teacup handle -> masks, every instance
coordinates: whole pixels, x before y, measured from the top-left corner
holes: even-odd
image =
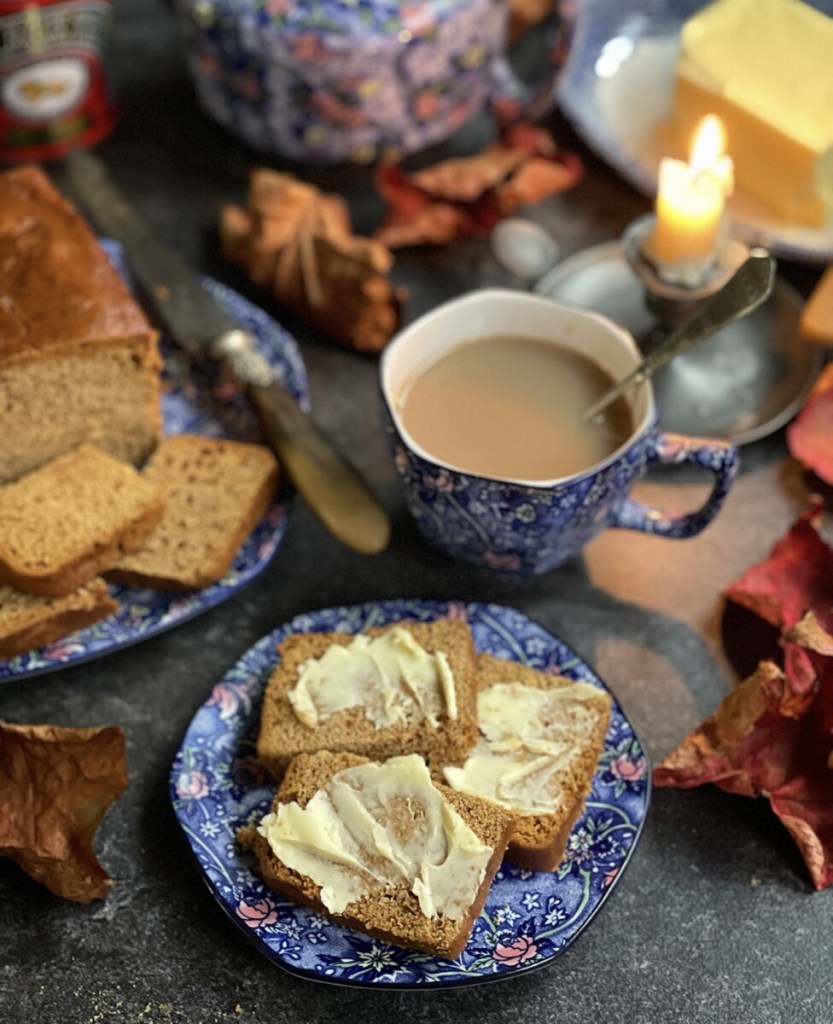
[[[662,537],[682,539],[696,535],[710,523],[721,507],[739,468],[739,450],[729,442],[693,438],[667,433],[655,433],[648,441],[646,449],[646,464],[657,463],[666,465],[693,464],[712,473],[715,478],[714,486],[704,505],[695,512],[679,515],[670,515],[655,507],[628,497],[615,509],[611,526],[638,530]]]

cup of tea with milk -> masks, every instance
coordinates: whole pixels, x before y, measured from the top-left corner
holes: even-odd
[[[738,450],[730,443],[665,434],[657,428],[657,410],[649,380],[634,386],[599,415],[583,423],[583,414],[596,399],[640,364],[642,356],[630,333],[599,314],[557,303],[543,296],[502,289],[481,289],[441,305],[404,328],[389,343],[381,358],[381,383],[395,463],[405,487],[408,506],[424,536],[446,554],[487,569],[515,576],[541,574],[576,556],[590,539],[606,528],[628,528],[672,539],[688,538],[702,531],[719,511],[738,469]],[[673,514],[634,499],[629,492],[650,465],[691,463],[713,474],[713,487],[703,506],[692,513]]]

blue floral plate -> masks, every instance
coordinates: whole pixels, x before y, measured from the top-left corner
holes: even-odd
[[[652,198],[655,194],[659,159],[670,154],[663,139],[670,114],[681,27],[708,0],[578,0],[577,20],[569,54],[558,85],[558,100],[564,112],[591,147],[634,186]],[[776,219],[750,197],[737,190],[730,203],[734,232],[750,244],[766,245],[775,255],[810,262],[828,262],[833,259],[833,221],[817,229]],[[810,5],[829,15],[833,14],[833,0],[809,0]],[[731,137],[727,147],[731,155]]]
[[[197,592],[170,592],[110,586],[121,608],[110,617],[46,646],[0,662],[0,682],[46,673],[120,649],[168,629],[217,605],[251,582],[269,563],[286,533],[289,509],[288,498],[280,497],[244,543],[223,580]],[[213,436],[231,436],[241,440],[259,440],[255,420],[240,396],[225,392],[219,382],[197,379],[163,340],[162,347],[166,367],[162,403],[165,434],[190,432]],[[306,372],[296,341],[264,312],[225,286],[206,277],[202,283],[240,325],[251,330],[259,350],[268,359],[276,375],[305,409],[309,404]],[[118,269],[126,276],[120,246],[106,241],[101,243]]]
[[[571,832],[565,861],[555,873],[535,873],[504,864],[499,871],[464,952],[452,961],[393,946],[344,928],[267,890],[235,843],[236,828],[257,820],[270,806],[274,792],[256,760],[255,747],[261,696],[277,659],[275,647],[292,633],[334,630],[352,633],[408,618],[427,622],[446,615],[469,621],[477,649],[604,688],[604,684],[573,651],[518,611],[490,604],[401,600],[330,609],[301,615],[267,635],[251,648],[215,687],[190,724],[171,768],[170,792],[174,810],[211,891],[227,914],[269,959],[295,975],[332,983],[400,988],[473,984],[516,976],[547,965],[573,942],[608,898],[635,849],[647,812],[650,792],[650,771],[647,753],[615,698],[609,731],[585,810]]]

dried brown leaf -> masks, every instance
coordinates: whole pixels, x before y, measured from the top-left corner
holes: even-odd
[[[348,209],[342,197],[325,193],[287,174],[260,168],[252,173],[246,210],[230,205],[222,211],[220,225],[221,247],[226,258],[242,267],[251,280],[271,293],[287,309],[338,342],[360,350],[379,351],[401,325],[403,293],[392,286],[388,277],[394,260],[389,250],[377,241],[352,235]]]
[[[373,236],[391,248],[423,244],[441,244],[467,237],[485,237],[501,219],[524,205],[534,204],[549,195],[566,190],[579,180],[584,170],[576,155],[560,152],[550,135],[541,128],[517,122],[505,129],[497,140],[480,152],[467,157],[450,159],[409,174],[397,165],[382,165],[375,174],[376,187],[387,204],[386,217]]]
[[[105,896],[113,883],[96,858],[93,848],[94,835],[107,809],[127,786],[124,733],[117,727],[75,729],[48,725],[17,725],[0,721],[0,855],[12,858],[28,874],[58,896],[83,903]]]

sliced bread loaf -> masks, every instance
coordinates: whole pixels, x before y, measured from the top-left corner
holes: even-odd
[[[0,485],[19,478],[89,440],[113,456],[138,466],[147,458],[162,435],[160,361],[156,334],[140,307],[110,263],[84,219],[56,190],[44,170],[32,164],[0,172],[0,402],[3,435],[0,447]]]
[[[432,764],[441,765],[464,757],[477,738],[475,654],[470,629],[461,621],[443,619],[429,623],[403,622],[355,636],[336,632],[293,634],[278,647],[280,662],[269,679],[264,696],[257,746],[258,757],[277,779],[295,755],[319,750],[348,751],[378,760],[405,753],[418,753]]]
[[[493,800],[517,815],[506,859],[529,870],[552,870],[561,862],[572,826],[582,811],[603,746],[611,711],[611,698],[598,687],[543,673],[518,663],[482,653],[478,659],[478,711],[479,735],[476,746],[464,763],[443,768],[444,779],[452,788]]]
[[[322,752],[293,759],[269,812],[256,827],[239,830],[240,844],[256,853],[260,874],[271,889],[348,927],[382,940],[442,957],[457,957],[464,948],[502,858],[514,818],[492,803],[433,784],[424,761],[416,755],[393,758],[381,764],[351,754]]]
[[[164,497],[157,485],[143,479],[134,468],[87,443],[0,489],[0,581],[26,592],[42,596],[67,596],[114,562],[126,551],[136,547],[159,520],[164,510]]]
[[[224,576],[241,544],[266,512],[274,497],[278,479],[278,464],[272,452],[265,446],[184,434],[167,437],[162,441],[143,472],[144,480],[162,489],[166,497],[166,511],[159,524],[144,540],[139,549],[122,557],[107,575],[113,581],[130,585],[167,589],[203,588]]]
[[[108,616],[118,610],[119,604],[109,595],[105,581],[97,576],[68,596],[57,598],[39,597],[21,592],[6,585],[0,585],[0,658],[6,659],[52,642]]]

